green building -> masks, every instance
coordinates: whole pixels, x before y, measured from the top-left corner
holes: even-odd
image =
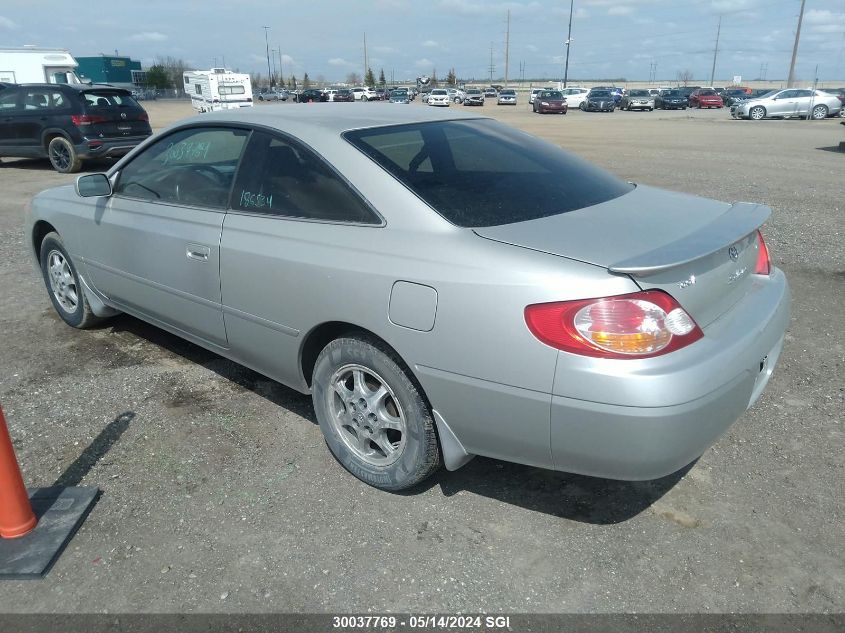
[[[94,83],[106,83],[121,86],[143,86],[146,82],[146,72],[141,69],[141,63],[128,57],[102,55],[91,57],[75,57],[78,64],[77,75],[85,81],[90,81]]]

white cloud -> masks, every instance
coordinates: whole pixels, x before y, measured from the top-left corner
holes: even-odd
[[[818,33],[838,33],[845,32],[845,13],[838,13],[828,10],[810,9],[805,14],[805,20],[811,31]]]
[[[438,7],[442,9],[463,15],[471,16],[497,14],[510,10],[512,14],[522,14],[532,12],[536,12],[542,9],[542,5],[538,2],[487,2],[468,0],[439,0]]]
[[[340,67],[352,67],[356,65],[342,58],[336,57],[337,58],[332,58],[328,60],[328,64],[333,66]]]
[[[169,38],[167,36],[159,32],[141,32],[133,35],[128,38],[130,41],[141,42],[158,42],[167,40]]]
[[[606,13],[610,16],[621,16],[630,15],[634,10],[631,6],[627,5],[616,5],[610,7]]]
[[[414,65],[418,68],[424,68],[433,67],[434,63],[430,60],[426,58],[422,58],[414,62]]]
[[[13,30],[17,30],[19,27],[19,25],[10,19],[4,16],[0,16],[0,29]]]
[[[424,47],[429,48],[437,48],[440,46],[437,41],[431,40],[427,40],[422,43],[423,48]]]
[[[287,54],[282,54],[281,59],[282,63],[285,64],[295,64],[295,61],[293,57]]]

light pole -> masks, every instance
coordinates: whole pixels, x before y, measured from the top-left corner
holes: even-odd
[[[572,40],[571,35],[573,14],[574,0],[571,0],[570,5],[570,14],[569,21],[568,34],[567,39],[565,43],[566,47],[566,55],[564,76],[563,87],[567,88],[568,73],[569,59],[571,43]]]
[[[270,26],[264,26],[262,27],[265,31],[265,38],[266,52],[268,72],[268,84],[271,79],[271,77],[269,47],[268,33]]]
[[[273,57],[272,56],[273,64],[273,70],[272,81],[275,82],[276,74],[276,49],[272,49]]]
[[[795,78],[795,67],[798,49],[805,6],[805,0],[802,0],[800,10],[797,28],[795,37],[787,83],[787,88],[793,87]]]

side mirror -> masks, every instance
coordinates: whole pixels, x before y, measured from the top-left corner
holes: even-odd
[[[112,193],[112,188],[111,183],[106,175],[102,173],[96,173],[80,176],[78,177],[75,184],[76,193],[81,197],[109,197]]]

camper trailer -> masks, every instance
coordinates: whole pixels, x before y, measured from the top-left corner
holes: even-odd
[[[200,112],[206,112],[240,108],[253,106],[253,98],[250,78],[248,74],[235,73],[230,70],[222,68],[213,68],[209,70],[186,71],[183,76],[185,93],[190,96],[193,108]]]
[[[13,83],[82,83],[76,73],[77,63],[67,50],[62,49],[42,48],[28,46],[21,48],[0,48],[0,82]]]

